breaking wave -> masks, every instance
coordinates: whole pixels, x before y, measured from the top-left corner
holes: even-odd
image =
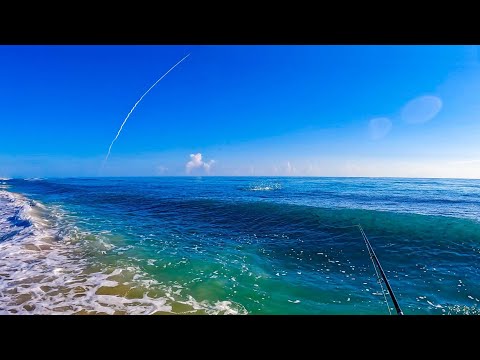
[[[160,314],[167,313],[246,314],[245,307],[229,301],[219,301],[212,303],[205,301],[199,302],[190,296],[182,294],[183,286],[179,285],[164,286],[150,277],[137,266],[126,264],[108,263],[108,251],[115,247],[106,239],[80,230],[76,225],[65,222],[64,213],[60,208],[48,209],[40,203],[26,198],[0,189],[0,314]]]

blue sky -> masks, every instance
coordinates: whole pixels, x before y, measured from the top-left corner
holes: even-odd
[[[208,175],[369,176],[442,177],[480,178],[480,68],[478,47],[474,46],[265,46],[214,46],[192,45],[170,46],[41,45],[37,46],[0,46],[0,177]],[[112,149],[111,155],[102,169],[102,164],[110,144],[129,111],[142,94],[167,70],[188,53],[192,54],[173,70],[147,94],[132,113]]]

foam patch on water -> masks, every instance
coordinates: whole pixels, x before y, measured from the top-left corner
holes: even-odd
[[[187,301],[181,301],[179,302],[190,306],[194,309],[188,312],[192,313],[200,310],[208,314],[215,314],[232,315],[247,314],[247,310],[240,304],[229,301],[218,301],[213,304],[213,307],[209,302],[205,301],[199,302],[189,295]]]
[[[113,246],[104,240],[86,233],[75,227],[62,223],[62,212],[58,209],[48,209],[38,202],[29,200],[20,195],[0,190],[0,239],[4,239],[0,243],[0,314],[151,314],[174,313],[244,314],[248,313],[241,305],[228,301],[220,301],[213,304],[206,301],[199,302],[190,296],[181,294],[183,288],[179,285],[165,286],[152,279],[137,266],[124,265],[105,265],[101,260],[102,254],[110,250]]]
[[[475,303],[473,306],[461,305],[456,304],[458,305],[453,305],[447,306],[449,315],[480,315],[480,310]]]
[[[252,185],[241,190],[252,191],[271,191],[278,190],[282,189],[282,185],[279,183],[262,183],[258,184]]]

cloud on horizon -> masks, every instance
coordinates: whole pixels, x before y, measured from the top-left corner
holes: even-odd
[[[289,162],[291,161],[287,161],[286,172],[288,175],[292,175],[296,173],[296,168]]]
[[[191,160],[186,163],[185,168],[187,174],[189,174],[195,169],[201,169],[203,168],[207,174],[209,174],[212,166],[215,162],[216,161],[212,159],[207,162],[206,162],[202,160],[202,156],[201,152],[196,154],[190,154],[190,156]]]
[[[169,169],[167,169],[169,168],[162,165],[160,165],[156,167],[157,174],[162,175],[167,173]]]

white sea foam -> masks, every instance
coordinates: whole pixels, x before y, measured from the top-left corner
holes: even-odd
[[[250,186],[251,187],[246,188],[247,191],[269,191],[278,190],[282,189],[282,185],[279,183],[270,183],[266,184],[262,183],[263,184],[258,184]]]
[[[447,310],[448,310],[447,314],[452,315],[480,315],[480,309],[474,304],[473,306],[461,305],[457,304],[455,305],[451,305],[447,306]]]
[[[159,283],[138,267],[129,265],[118,266],[112,265],[107,266],[98,259],[115,246],[98,237],[94,240],[86,240],[86,234],[75,226],[62,223],[62,210],[57,208],[47,209],[38,202],[29,200],[20,195],[0,190],[0,314],[74,314],[91,313],[114,314],[149,314],[174,312],[189,313],[203,312],[209,314],[244,314],[248,313],[241,305],[228,301],[220,301],[213,304],[206,301],[199,302],[190,296],[181,294],[183,288],[179,285],[166,286]],[[182,311],[174,310],[175,303],[183,305]]]
[[[196,300],[191,296],[188,296],[188,301],[179,301],[179,302],[190,306],[194,309],[188,312],[192,313],[201,310],[208,314],[219,314],[230,315],[247,314],[247,310],[240,304],[229,301],[218,301],[212,306],[209,302],[205,301],[200,302]]]

